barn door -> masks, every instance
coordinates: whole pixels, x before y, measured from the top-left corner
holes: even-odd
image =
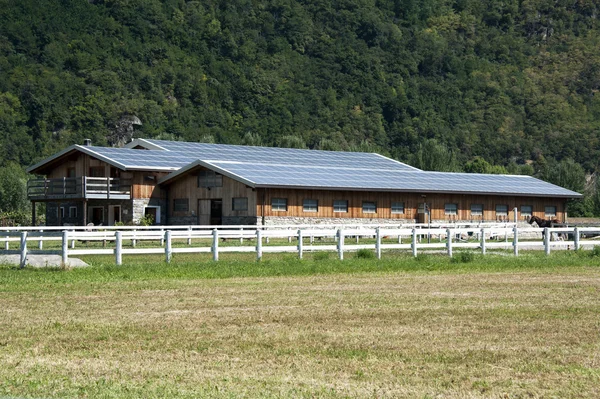
[[[211,200],[209,199],[202,199],[198,200],[198,224],[201,225],[210,225],[211,213]]]

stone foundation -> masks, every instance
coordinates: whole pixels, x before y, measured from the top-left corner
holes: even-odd
[[[149,206],[160,207],[160,220],[156,220],[155,223],[159,225],[165,223],[167,215],[166,212],[166,200],[162,199],[154,198],[142,198],[138,199],[133,199],[132,222],[134,224],[139,224],[142,217],[144,216],[145,208]],[[192,223],[195,224],[196,222]]]

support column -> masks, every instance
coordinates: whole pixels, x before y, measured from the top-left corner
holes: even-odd
[[[32,226],[36,226],[36,202],[34,201],[32,201]]]
[[[84,199],[82,202],[83,203],[82,216],[83,220],[83,224],[81,225],[86,226],[87,224],[87,200]]]

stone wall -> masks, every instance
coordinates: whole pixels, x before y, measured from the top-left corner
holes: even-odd
[[[149,206],[160,206],[160,221],[155,221],[156,224],[164,224],[166,220],[166,200],[162,199],[154,198],[141,198],[137,199],[133,199],[132,224],[139,224],[140,220],[144,216],[145,208]]]
[[[373,218],[329,218],[307,217],[264,217],[264,225],[298,225],[337,224],[343,225],[364,224],[398,225],[402,223],[414,223],[414,220],[383,219]],[[261,224],[261,217],[258,217],[258,224]]]
[[[224,216],[222,219],[222,224],[225,225],[256,225],[260,224],[261,219],[256,217],[257,216]]]

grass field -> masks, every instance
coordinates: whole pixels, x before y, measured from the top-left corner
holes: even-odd
[[[113,257],[86,257],[92,267],[74,270],[47,269],[37,270],[0,266],[0,397],[64,398],[79,397],[107,398],[284,397],[534,397],[600,397],[600,257],[572,251],[549,256],[525,253],[518,258],[499,255],[460,257],[453,261],[443,256],[421,255],[415,259],[405,255],[386,255],[383,260],[351,257],[342,262],[324,254],[298,261],[291,255],[270,255],[261,263],[252,262],[252,255],[225,254],[218,264],[200,256],[178,256],[167,266],[160,257],[124,257],[125,266],[112,266]]]

